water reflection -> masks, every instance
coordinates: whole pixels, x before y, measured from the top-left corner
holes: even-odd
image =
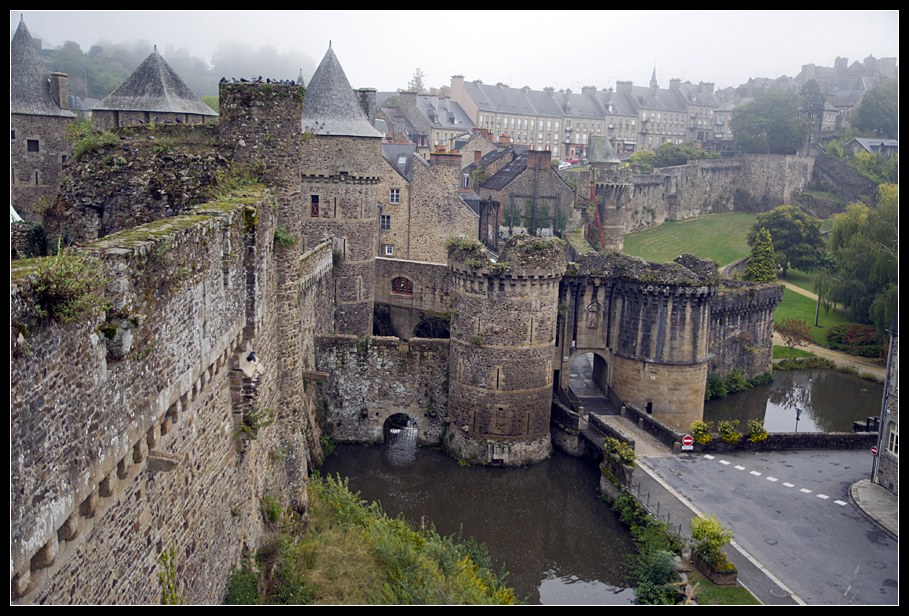
[[[770,432],[851,432],[854,421],[879,414],[882,394],[882,385],[861,379],[855,376],[831,370],[800,370],[774,373],[774,381],[771,385],[760,386],[748,391],[734,394],[722,400],[713,400],[705,403],[704,420],[740,419],[739,431],[744,430],[749,419],[764,419],[764,427]]]
[[[507,581],[527,603],[564,604],[632,604],[633,596],[627,588],[630,575],[627,556],[634,548],[626,529],[597,494],[599,471],[593,463],[556,454],[552,459],[528,468],[462,467],[444,453],[428,448],[415,449],[414,462],[404,466],[391,461],[382,447],[339,446],[325,464],[322,473],[349,477],[349,487],[368,500],[377,500],[390,515],[401,514],[413,524],[432,523],[442,535],[462,534],[487,544],[495,566],[509,571]]]

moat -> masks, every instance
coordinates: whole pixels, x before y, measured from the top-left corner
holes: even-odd
[[[349,487],[367,501],[378,500],[389,515],[402,515],[414,525],[432,524],[441,535],[460,534],[486,543],[495,568],[508,571],[507,582],[527,604],[632,604],[634,599],[630,585],[629,556],[635,550],[629,533],[597,492],[600,471],[593,462],[555,453],[551,459],[526,468],[464,467],[441,451],[430,448],[409,449],[404,447],[339,445],[323,466],[322,473],[349,477]]]

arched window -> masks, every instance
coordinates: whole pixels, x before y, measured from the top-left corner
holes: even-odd
[[[413,282],[404,277],[397,277],[392,280],[392,293],[413,296]]]

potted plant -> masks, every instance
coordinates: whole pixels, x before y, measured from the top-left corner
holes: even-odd
[[[713,513],[708,516],[700,516],[691,520],[691,533],[694,544],[692,548],[692,560],[697,569],[716,584],[729,585],[736,583],[737,577],[737,571],[734,565],[729,561],[723,548],[732,539],[733,531],[724,527],[720,521]]]

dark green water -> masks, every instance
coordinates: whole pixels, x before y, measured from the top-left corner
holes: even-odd
[[[401,514],[413,524],[433,524],[443,536],[460,533],[486,543],[496,567],[508,571],[507,581],[528,604],[632,604],[634,594],[626,587],[630,579],[626,555],[634,551],[629,533],[598,495],[599,471],[593,462],[556,454],[550,460],[528,468],[463,467],[442,452],[429,448],[340,445],[324,464],[322,474],[348,476],[350,489],[359,492],[364,499],[379,501],[388,514]]]
[[[832,370],[796,370],[798,371],[775,372],[773,384],[756,387],[748,391],[733,394],[722,400],[712,400],[705,403],[704,421],[731,419],[740,419],[739,431],[743,430],[749,419],[764,419],[764,428],[770,432],[852,432],[853,421],[880,414],[883,389],[882,385],[861,379],[856,376]]]

